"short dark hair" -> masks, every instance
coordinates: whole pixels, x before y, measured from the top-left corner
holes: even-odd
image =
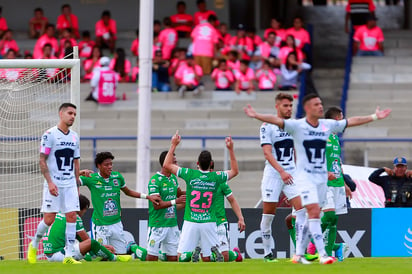
[[[207,22],[216,22],[217,21],[217,17],[215,15],[211,14],[212,15],[209,15],[207,20],[209,21]]]
[[[290,101],[293,101],[293,96],[287,93],[281,93],[283,92],[279,93],[278,93],[275,98],[275,101],[280,101],[284,99],[286,99]]]
[[[171,21],[170,17],[165,17],[163,20],[163,24],[166,26],[171,26],[172,25],[172,21]]]
[[[199,154],[198,161],[199,166],[201,170],[207,170],[210,168],[212,161],[212,156],[210,152],[206,150],[204,150]]]
[[[101,153],[97,153],[95,159],[95,166],[98,167],[98,165],[102,164],[106,159],[110,159],[113,160],[115,158],[111,152],[99,152]]]
[[[82,210],[90,207],[90,201],[87,197],[82,194],[79,194],[79,198],[80,210]]]
[[[55,29],[55,25],[50,23],[46,25],[46,29],[50,27],[53,27],[51,28]]]
[[[65,108],[71,107],[75,109],[77,109],[76,105],[75,105],[71,103],[67,102],[62,104],[61,104],[59,108],[59,112],[62,110],[67,109]]]
[[[304,107],[306,103],[310,100],[316,98],[320,98],[318,94],[314,93],[310,93],[306,95],[305,95],[302,100],[302,104]]]
[[[249,61],[244,59],[241,59],[240,62],[240,64],[245,64],[243,65],[249,66]]]
[[[43,9],[39,7],[37,8],[36,9],[35,7],[34,12],[43,12]]]
[[[102,17],[106,16],[111,17],[111,12],[108,10],[104,10],[102,13],[101,17]]]
[[[197,4],[205,3],[205,0],[197,0],[196,4],[199,5]]]
[[[71,6],[68,4],[63,4],[61,8],[62,11],[64,8],[68,8],[71,9]]]
[[[334,106],[332,107],[330,107],[325,113],[325,118],[328,119],[335,119],[341,112],[342,114],[342,109],[340,107]]]
[[[182,5],[186,7],[186,3],[183,1],[178,1],[176,7],[177,5],[177,7]]]
[[[159,158],[159,162],[161,166],[162,167],[163,167],[164,161],[168,152],[169,151],[164,151],[160,154]]]

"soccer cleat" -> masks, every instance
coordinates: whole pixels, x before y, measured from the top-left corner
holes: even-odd
[[[215,261],[218,262],[224,262],[224,258],[220,251],[219,251],[217,247],[213,246],[211,249],[212,253],[216,254],[215,255]]]
[[[241,262],[243,261],[243,257],[242,257],[240,249],[237,247],[236,247],[232,250],[238,254],[237,258],[234,260],[237,262]]]
[[[339,249],[335,251],[335,255],[338,260],[339,261],[343,261],[347,252],[349,248],[347,244],[345,243],[341,243]]]
[[[313,255],[317,254],[316,253],[316,246],[311,242],[310,241],[307,247],[307,253]]]
[[[197,246],[192,254],[192,262],[199,262],[200,258],[200,256],[201,248],[198,246]]]
[[[294,255],[291,261],[293,262],[291,263],[298,264],[310,264],[312,263],[308,261],[302,256],[298,255]]]
[[[319,257],[318,253],[312,255],[312,254],[307,253],[305,254],[304,255],[305,259],[309,261],[313,261],[319,258]]]
[[[337,260],[333,257],[328,256],[324,256],[319,258],[319,263],[322,264],[332,264]]]
[[[132,260],[132,256],[130,255],[116,255],[116,261],[123,262],[127,262]]]
[[[33,264],[35,264],[37,260],[37,249],[33,247],[32,242],[30,242],[28,248],[27,257],[28,263]]]
[[[274,257],[273,253],[271,253],[265,256],[264,257],[264,262],[275,263],[279,261]]]
[[[82,264],[82,263],[76,260],[72,257],[65,257],[63,261],[63,264]]]

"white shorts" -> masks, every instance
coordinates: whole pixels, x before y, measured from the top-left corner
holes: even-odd
[[[261,183],[261,193],[263,202],[279,202],[279,198],[282,191],[283,191],[286,197],[290,200],[298,196],[299,196],[299,192],[295,184],[289,185],[285,184],[278,173],[272,170],[274,169],[267,166],[266,165]],[[290,172],[292,175],[293,177],[293,172]]]
[[[223,223],[217,226],[218,245],[219,251],[222,252],[229,251],[229,240],[228,227],[228,223],[226,222]]]
[[[48,213],[57,213],[59,212],[64,213],[75,212],[80,211],[79,199],[79,195],[78,191],[77,186],[65,187],[61,187],[57,189],[59,194],[57,197],[50,194],[49,190],[46,184],[43,189],[43,200],[42,205],[41,212]]]
[[[122,222],[117,223],[112,225],[108,225],[98,226],[92,223],[92,228],[91,230],[93,239],[104,245],[111,245],[114,247],[116,254],[127,254],[127,249],[128,241],[124,232]]]
[[[199,245],[201,249],[202,257],[209,257],[211,254],[211,250],[212,246],[217,246],[218,241],[217,234],[217,227],[215,222],[199,223],[184,221],[181,235],[178,248],[178,253],[191,252]]]
[[[169,256],[177,256],[177,249],[179,244],[180,232],[177,225],[173,227],[149,227],[148,232],[148,237],[147,250],[148,254],[155,256],[159,256],[159,252],[160,250],[164,253]]]
[[[57,252],[52,254],[45,254],[49,262],[63,262],[65,255],[62,251]],[[74,246],[74,253],[73,258],[78,261],[83,259],[85,257],[80,253],[79,241],[75,240]]]
[[[323,206],[322,210],[333,209],[335,209],[335,214],[338,215],[347,214],[348,210],[347,209],[347,205],[345,187],[333,187],[329,186],[327,192],[327,201],[325,205]]]
[[[327,197],[327,186],[326,182],[324,183],[318,183],[316,184],[308,180],[302,181],[297,180],[299,181],[295,181],[300,191],[301,198],[302,202],[302,206],[305,206],[311,204],[318,204],[321,208],[325,205]]]

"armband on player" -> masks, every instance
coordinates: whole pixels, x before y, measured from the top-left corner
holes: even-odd
[[[378,119],[377,114],[375,113],[371,115],[370,115],[373,121],[379,120]]]
[[[176,200],[174,199],[170,201],[172,206],[176,205]]]

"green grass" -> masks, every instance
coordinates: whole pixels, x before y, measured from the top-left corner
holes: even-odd
[[[332,265],[319,265],[316,261],[311,265],[296,265],[285,259],[281,260],[277,263],[264,263],[263,260],[253,259],[255,260],[248,259],[241,263],[177,263],[155,262],[144,262],[136,261],[124,263],[114,262],[86,262],[81,265],[64,265],[60,263],[50,263],[42,261],[34,265],[30,265],[25,261],[0,261],[0,274],[38,273],[45,274],[76,274],[80,273],[93,274],[122,274],[126,273],[153,274],[159,273],[164,274],[195,274],[199,273],[210,274],[223,273],[232,274],[252,274],[256,273],[275,274],[333,274],[348,273],[352,274],[363,273],[407,274],[412,272],[412,258],[350,258],[342,262],[337,262]]]

